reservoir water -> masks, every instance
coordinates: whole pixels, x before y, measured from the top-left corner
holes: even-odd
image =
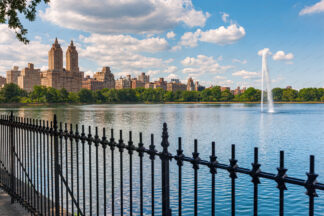
[[[138,133],[143,132],[144,145],[148,148],[150,141],[150,133],[154,134],[155,144],[160,151],[162,127],[163,122],[167,122],[169,131],[170,152],[176,153],[178,136],[182,138],[184,154],[192,157],[194,139],[198,139],[198,149],[200,158],[208,160],[211,153],[211,142],[215,140],[217,160],[222,163],[229,163],[231,144],[236,144],[236,153],[239,167],[251,168],[253,160],[253,147],[259,147],[259,161],[262,171],[277,173],[276,169],[279,165],[279,150],[285,150],[285,166],[288,170],[288,176],[306,179],[306,172],[309,168],[309,155],[315,155],[315,172],[319,174],[318,181],[324,183],[324,104],[276,104],[276,113],[260,113],[260,104],[185,104],[145,105],[135,104],[133,105],[85,105],[53,106],[31,106],[16,108],[0,108],[0,113],[3,114],[13,110],[15,115],[28,118],[52,120],[54,113],[58,115],[58,120],[63,122],[88,126],[98,126],[99,130],[104,127],[108,129],[113,128],[117,131],[121,129],[124,131],[124,139],[128,140],[128,131],[132,130],[133,134],[134,145],[138,144]],[[278,215],[279,201],[279,192],[274,181],[261,179],[259,187],[259,215]],[[238,175],[236,190],[236,201],[237,215],[253,215],[253,186],[250,175]],[[287,184],[288,189],[285,193],[285,215],[308,215],[308,197],[304,194],[307,189]],[[216,215],[230,215],[230,179],[226,171],[218,170],[216,177]],[[201,166],[199,170],[198,186],[199,190],[198,199],[199,215],[210,215],[211,206],[210,201],[211,175],[208,168]],[[183,215],[193,215],[193,206],[194,192],[192,164],[185,163],[183,170]],[[144,164],[144,200],[144,211],[146,215],[151,215],[150,174],[150,160],[145,155]],[[178,178],[176,161],[171,161],[170,189],[171,197],[171,206],[173,214],[177,215]],[[157,191],[155,195],[156,201],[156,214],[159,215],[161,211],[160,182],[160,160],[156,158],[156,179],[155,186]],[[124,180],[125,187],[124,212],[127,216],[129,203],[127,153],[125,151]],[[138,165],[137,154],[134,163],[134,203],[138,203],[139,190]],[[324,215],[324,191],[317,191],[319,196],[315,200],[315,215]],[[116,165],[115,196],[116,214],[119,215],[119,183],[118,154],[116,154]],[[134,204],[134,209],[136,216],[139,211],[138,205]],[[109,203],[111,202],[108,190],[107,194]],[[101,200],[104,194],[100,194]]]

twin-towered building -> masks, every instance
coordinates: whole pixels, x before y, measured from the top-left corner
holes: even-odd
[[[198,82],[194,83],[191,77],[190,79],[189,77],[187,85],[181,83],[177,78],[168,83],[162,78],[154,82],[150,82],[150,76],[142,72],[137,78],[133,78],[129,75],[123,78],[122,77],[116,80],[109,67],[103,67],[101,71],[94,74],[93,79],[89,76],[84,78],[84,73],[79,70],[78,53],[72,40],[66,51],[66,68],[63,67],[63,51],[56,37],[56,39],[48,53],[48,70],[44,71],[34,68],[33,64],[29,62],[28,67],[21,70],[16,66],[11,70],[6,72],[7,78],[0,77],[0,87],[5,83],[15,83],[21,88],[29,92],[32,91],[34,86],[39,86],[52,87],[56,89],[65,89],[69,92],[78,92],[83,88],[91,90],[99,90],[105,88],[112,89],[137,88],[141,87],[146,88],[161,88],[168,91],[176,91],[180,90],[197,91],[201,87]]]
[[[35,69],[33,64],[29,63],[27,67],[20,71],[16,66],[11,70],[7,72],[7,83],[15,83],[21,88],[27,91],[32,91],[35,85],[40,85],[48,87],[52,87],[58,89],[64,88],[70,92],[75,92],[79,91],[82,87],[83,73],[79,71],[78,62],[78,54],[72,40],[66,52],[66,68],[63,68],[63,51],[56,38],[55,41],[48,53],[48,71],[42,71],[39,69]]]

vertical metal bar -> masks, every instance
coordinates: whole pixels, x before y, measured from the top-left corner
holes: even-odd
[[[40,162],[40,191],[41,195],[40,204],[40,210],[41,216],[43,213],[43,199],[44,195],[43,190],[43,162],[42,157],[43,151],[42,138],[42,134],[43,126],[45,125],[42,125],[42,121],[40,119],[40,127],[39,136],[39,140],[40,156],[39,154]]]
[[[316,173],[315,175],[315,170],[314,159],[315,161],[314,155],[311,155],[310,158],[310,166],[309,173],[307,173],[308,177],[307,183],[308,189],[307,194],[309,197],[309,216],[313,216],[314,214],[314,197],[317,196],[316,191],[314,185],[316,183],[316,179],[318,175]]]
[[[258,182],[255,180],[253,181],[254,185],[254,199],[253,197],[254,203],[254,216],[257,216],[258,214]],[[254,166],[258,164],[258,148],[254,148]]]
[[[210,160],[211,164],[210,167],[210,171],[212,174],[212,194],[211,192],[212,200],[212,210],[211,215],[214,216],[215,216],[215,180],[216,168],[215,166],[217,162],[216,163],[215,148],[215,142],[212,142],[212,155],[210,156]]]
[[[78,124],[76,124],[76,130],[75,134],[76,140],[76,159],[77,173],[77,177],[76,175],[77,181],[77,207],[78,211],[77,214],[80,215],[80,187],[79,182],[80,184],[79,177],[79,137],[80,139],[79,134]]]
[[[139,147],[140,166],[140,215],[143,215],[143,154],[144,154],[142,150],[143,149],[142,134],[141,132],[139,135],[140,138]]]
[[[197,216],[198,214],[198,173],[199,165],[196,163],[193,164],[194,172],[194,215]],[[196,138],[194,141],[194,148],[193,157],[196,162],[197,158],[199,160],[198,154],[199,156],[198,149],[198,144]]]
[[[123,215],[123,210],[124,212],[123,205],[123,149],[124,147],[122,135],[122,130],[120,130],[120,137],[119,144],[118,148],[119,146],[120,158],[120,214]]]
[[[162,170],[161,176],[162,174],[162,215],[165,216],[171,216],[170,201],[170,197],[169,186],[170,188],[169,181],[169,173],[170,175],[169,167],[170,153],[169,155],[168,148],[169,144],[168,139],[169,135],[168,134],[167,124],[165,122],[163,125],[162,140],[161,147],[162,145],[163,149],[161,156],[160,154]]]
[[[90,205],[90,216],[92,215],[92,170],[91,153],[91,147],[92,139],[91,130],[91,126],[89,126],[88,142],[89,148],[89,193],[90,193],[89,195],[90,199],[89,197]]]
[[[59,151],[60,159],[60,174],[63,175],[63,143],[62,139],[63,137],[63,133],[62,122],[60,122],[59,126],[59,130],[60,146],[60,153]],[[61,185],[60,183],[61,187],[61,215],[63,216],[64,214],[64,206],[63,189],[64,186],[63,179],[61,176]]]
[[[65,175],[66,181],[65,191],[66,193],[65,192],[66,200],[66,215],[68,216],[69,208],[69,201],[68,197],[69,199],[68,188],[69,177],[68,170],[68,140],[67,142],[68,136],[67,123],[65,123],[64,137],[65,141],[65,173],[66,177]]]
[[[99,164],[98,157],[99,159],[98,152],[99,140],[98,131],[98,127],[96,127],[95,130],[95,143],[96,159],[96,205],[97,215],[99,215]]]
[[[54,193],[55,189],[54,190],[55,177],[54,168],[55,170],[54,163],[54,156],[53,135],[54,130],[53,126],[53,122],[51,120],[50,136],[50,140],[51,152],[50,156],[51,164],[51,198],[52,202],[51,211],[52,214],[50,215],[54,216],[55,212],[55,197]]]
[[[36,188],[36,152],[35,135],[35,130],[36,126],[35,123],[35,119],[33,119],[32,126],[32,154],[33,152],[32,157],[33,164],[32,162],[33,176],[32,174],[33,191],[34,195],[33,196],[34,199],[33,200],[34,209],[37,209],[37,205],[36,201],[38,196]]]
[[[181,216],[182,214],[182,169],[183,163],[182,159],[183,155],[182,144],[182,140],[180,136],[178,139],[178,148],[177,153],[178,159],[177,163],[178,167],[178,215]]]
[[[284,214],[284,189],[282,188],[280,188],[280,211],[279,209],[280,216],[283,216]],[[284,152],[282,151],[280,151],[280,169],[284,169]]]
[[[154,216],[155,212],[155,203],[154,184],[155,184],[154,179],[155,174],[154,169],[154,161],[156,152],[154,142],[154,136],[155,135],[151,134],[150,155],[151,165],[151,211],[152,211],[151,215]]]
[[[111,137],[110,141],[111,157],[111,191],[112,207],[112,215],[114,215],[114,152],[115,144],[113,134],[113,129],[111,129]]]
[[[59,203],[60,196],[59,193],[59,169],[60,171],[59,164],[59,155],[58,146],[59,148],[58,141],[58,133],[57,118],[55,114],[54,117],[54,154],[55,172],[55,215],[58,216],[60,215],[59,208],[60,208]]]
[[[237,178],[236,174],[234,170],[237,166],[237,160],[235,158],[235,146],[236,145],[232,144],[231,149],[231,150],[230,169],[229,169],[231,180],[231,215],[234,216],[235,216],[235,179]]]
[[[106,149],[107,145],[106,144],[107,140],[106,135],[106,130],[104,127],[103,130],[102,144],[103,152],[103,167],[104,183],[104,193],[103,191],[104,197],[104,215],[107,215],[107,197],[106,192],[107,194],[106,181],[107,181],[106,176]]]
[[[74,175],[73,168],[74,170],[74,165],[73,160],[74,162],[73,153],[73,127],[71,123],[70,126],[70,146],[71,150],[70,148],[71,165],[71,193],[73,197],[74,195]],[[72,210],[72,215],[74,215],[74,204],[72,200],[71,204]]]
[[[39,129],[38,120],[36,120],[36,131],[35,129],[36,134],[36,138],[35,142],[37,146],[36,147],[36,163],[37,167],[36,165],[37,179],[36,183],[37,185],[37,210],[40,211],[40,195],[41,197],[39,186],[40,186],[39,181],[39,152],[38,137],[38,133]]]
[[[82,198],[83,202],[83,213],[86,214],[85,196],[85,190],[86,192],[85,187],[85,138],[86,140],[85,132],[85,128],[83,124],[82,126],[81,140],[82,144],[82,188],[83,192],[82,190],[83,200]]]
[[[133,214],[133,196],[132,183],[133,185],[132,176],[132,162],[133,148],[132,133],[133,132],[129,131],[129,140],[128,145],[129,161],[129,190],[130,196],[129,194],[130,204],[130,216],[134,215]]]
[[[14,152],[15,154],[14,138],[14,134],[13,117],[13,113],[11,110],[10,117],[10,152],[11,164],[10,162],[11,168],[11,184],[10,189],[12,193],[11,199],[11,203],[14,203],[15,199],[15,194],[14,196],[15,190],[15,159]]]

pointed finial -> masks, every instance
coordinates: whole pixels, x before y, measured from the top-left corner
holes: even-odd
[[[56,36],[55,40],[55,44],[58,44],[58,40]]]
[[[69,45],[74,46],[73,41],[74,40],[71,40],[71,44]]]

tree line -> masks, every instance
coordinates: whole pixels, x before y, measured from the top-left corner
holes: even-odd
[[[234,96],[230,90],[221,91],[220,85],[200,91],[175,91],[177,92],[166,91],[160,88],[154,89],[137,88],[135,89],[122,89],[118,90],[114,89],[105,89],[94,91],[86,89],[82,89],[78,92],[69,92],[65,89],[55,89],[50,87],[38,86],[34,86],[33,91],[29,92],[29,93],[21,89],[15,84],[6,84],[0,91],[0,103],[22,103],[26,104],[33,103],[112,103],[152,103],[175,102],[257,102],[261,100],[261,90],[251,87],[247,89],[242,93]],[[298,91],[293,89],[275,88],[272,90],[274,101],[283,102],[324,102],[324,88],[304,88]]]

